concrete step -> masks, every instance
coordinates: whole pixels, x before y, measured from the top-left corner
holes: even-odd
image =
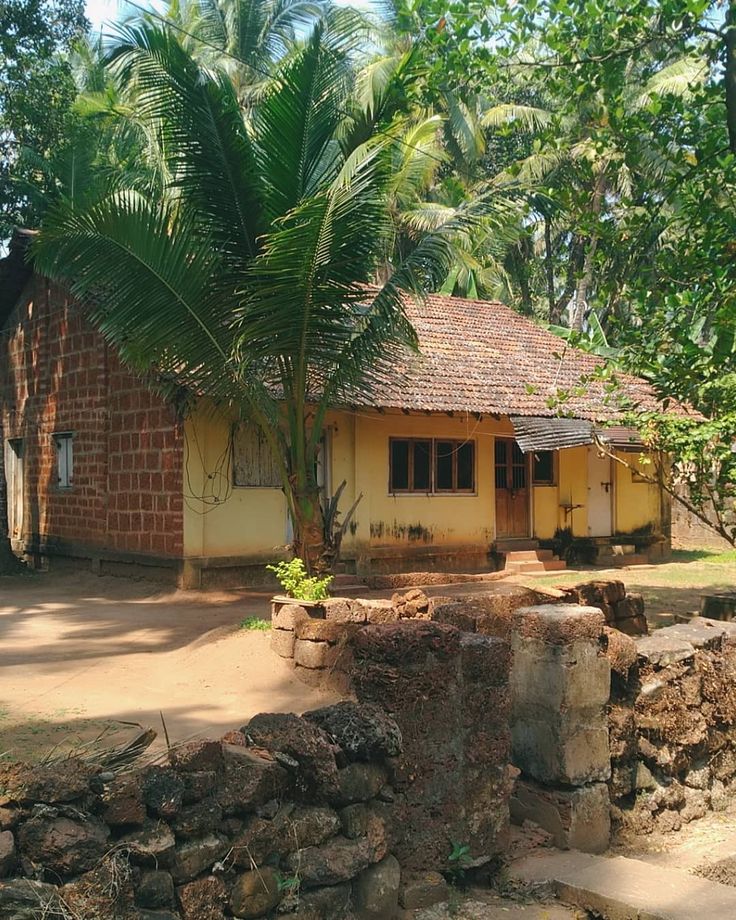
[[[736,917],[736,888],[694,876],[680,869],[661,868],[639,860],[623,857],[596,856],[573,851],[540,850],[512,864],[509,869],[511,877],[526,884],[551,884],[561,901],[591,912],[596,916],[609,920],[730,920]]]
[[[506,553],[506,562],[517,562],[534,561],[553,560],[554,556],[553,551],[549,549],[536,549],[532,550],[511,551]]]
[[[519,551],[534,550],[539,549],[539,541],[529,538],[501,538],[496,541],[495,548],[499,552],[506,553]]]
[[[566,566],[565,561],[554,558],[534,561],[507,561],[503,571],[511,572],[515,574],[540,573],[565,570]]]
[[[649,560],[647,556],[642,554],[616,555],[611,554],[601,555],[599,553],[595,563],[597,567],[614,568],[627,566],[648,564]]]

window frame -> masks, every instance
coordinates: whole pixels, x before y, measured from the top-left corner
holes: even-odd
[[[477,496],[477,439],[445,437],[390,436],[388,440],[388,458],[389,462],[388,495],[393,496],[417,495],[428,496],[436,495],[443,496]],[[409,449],[408,470],[409,488],[393,488],[393,445],[396,441],[410,444],[417,443],[430,443],[430,480],[428,489],[417,489],[413,487],[413,470],[414,456],[413,451]],[[437,488],[437,443],[453,443],[453,489]],[[465,443],[472,446],[472,488],[457,488],[457,448]]]
[[[559,452],[554,450],[542,450],[538,451],[532,451],[531,474],[531,485],[534,487],[555,487],[558,483],[558,456]],[[551,469],[551,477],[549,480],[545,479],[538,479],[535,470],[535,456],[539,453],[548,453],[551,457],[552,466]]]
[[[60,491],[68,491],[74,488],[74,431],[60,431],[52,433],[52,439],[56,453],[56,468],[57,474],[56,489]]]
[[[230,475],[232,489],[240,489],[283,490],[283,483],[278,468],[278,460],[274,458],[269,445],[259,427],[247,419],[243,419],[237,422],[233,423],[231,440],[232,462],[232,467]],[[238,460],[238,438],[243,435],[256,438],[258,453],[258,470],[261,481],[257,483],[238,481],[241,464]],[[270,470],[265,471],[264,460],[267,456],[269,463]],[[272,478],[265,476],[264,472],[272,473]],[[262,481],[268,479],[267,484]]]

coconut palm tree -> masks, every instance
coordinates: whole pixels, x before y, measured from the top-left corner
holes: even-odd
[[[87,209],[63,201],[48,215],[35,249],[36,265],[46,274],[67,281],[102,332],[131,366],[236,410],[256,424],[275,456],[294,527],[296,552],[318,571],[329,557],[316,466],[325,415],[330,406],[355,400],[389,370],[393,357],[416,343],[404,310],[402,291],[430,290],[446,272],[451,256],[451,237],[477,219],[475,212],[463,211],[425,237],[379,288],[368,288],[392,232],[387,203],[391,193],[393,141],[381,134],[350,150],[341,143],[350,90],[345,54],[328,41],[320,27],[278,65],[277,74],[258,106],[244,113],[236,87],[225,73],[198,64],[170,30],[144,23],[125,28],[110,64],[123,93],[133,96],[140,121],[155,128],[157,173],[166,177],[159,197],[122,188]]]

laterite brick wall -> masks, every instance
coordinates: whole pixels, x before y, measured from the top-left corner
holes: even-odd
[[[0,334],[0,431],[4,445],[8,438],[24,439],[24,517],[21,547],[28,551],[96,559],[106,556],[123,559],[130,554],[161,557],[182,556],[183,513],[182,482],[182,432],[172,408],[124,368],[64,291],[35,276]],[[53,433],[73,431],[73,483],[70,489],[59,489]]]

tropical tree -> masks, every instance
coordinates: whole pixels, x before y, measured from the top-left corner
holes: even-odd
[[[414,334],[404,312],[403,292],[429,289],[447,272],[453,234],[475,224],[475,212],[462,212],[426,236],[379,287],[370,288],[392,229],[387,204],[391,186],[393,141],[382,134],[354,147],[342,144],[351,88],[345,53],[319,27],[277,66],[277,75],[256,108],[244,110],[236,87],[225,73],[197,63],[171,30],[146,23],[125,28],[109,64],[125,96],[134,101],[141,121],[150,126],[157,172],[164,177],[160,196],[147,196],[124,187],[89,207],[61,201],[47,217],[34,252],[37,265],[42,272],[68,282],[102,332],[132,366],[214,402],[231,406],[258,426],[276,459],[294,528],[296,552],[316,571],[330,562],[323,499],[317,481],[317,459],[327,408],[362,397],[389,371],[393,357],[414,345]]]

